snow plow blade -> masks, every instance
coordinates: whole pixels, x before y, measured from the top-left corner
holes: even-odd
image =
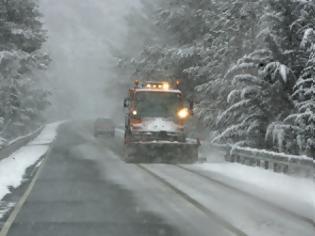
[[[188,143],[166,142],[140,142],[138,143],[130,143],[125,145],[124,160],[129,163],[170,163],[174,164],[179,163],[184,163],[188,164],[198,162],[198,151],[199,143]]]

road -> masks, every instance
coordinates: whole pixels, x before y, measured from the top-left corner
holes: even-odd
[[[143,165],[127,164],[120,160],[121,150],[120,140],[96,140],[92,135],[92,129],[89,124],[75,123],[62,126],[52,149],[40,169],[33,187],[25,203],[20,209],[9,231],[8,236],[65,236],[73,235],[80,236],[109,235],[113,236],[130,235],[170,236],[181,235],[205,235],[221,236],[236,235],[261,236],[285,235],[292,236],[301,235],[306,236],[315,234],[314,225],[304,218],[230,187],[213,180],[210,176],[202,175],[189,166],[182,166],[158,164],[147,164]]]

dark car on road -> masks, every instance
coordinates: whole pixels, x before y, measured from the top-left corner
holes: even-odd
[[[94,136],[97,137],[114,137],[115,135],[115,125],[113,121],[111,119],[107,118],[100,118],[96,120],[94,126]]]

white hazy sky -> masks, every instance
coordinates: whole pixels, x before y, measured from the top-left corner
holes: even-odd
[[[53,92],[52,101],[53,105],[49,114],[53,119],[62,118],[75,118],[90,117],[96,115],[102,115],[108,113],[112,98],[107,97],[104,93],[104,89],[110,82],[110,71],[106,68],[110,62],[110,57],[107,46],[108,42],[116,46],[121,44],[126,32],[124,17],[132,7],[138,7],[137,0],[40,0],[40,9],[43,15],[44,26],[48,31],[48,40],[46,47],[53,61],[48,71],[49,80],[45,84]]]

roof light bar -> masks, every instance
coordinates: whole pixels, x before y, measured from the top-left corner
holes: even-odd
[[[167,90],[171,89],[171,84],[168,82],[145,82],[141,85],[143,89],[144,88],[151,89],[156,89]]]

